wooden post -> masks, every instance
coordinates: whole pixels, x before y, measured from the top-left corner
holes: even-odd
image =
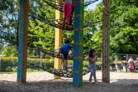
[[[109,52],[108,54],[109,48],[109,43],[108,45],[109,41],[108,26],[108,0],[103,0],[103,28],[102,37],[103,35],[102,42],[102,47],[103,45],[102,52],[102,81],[105,82],[109,83],[110,81],[109,66]]]
[[[20,26],[19,31],[19,40],[18,55],[18,67],[17,78],[17,82],[26,82],[26,75],[27,61],[27,44],[28,30],[28,19],[29,5],[29,0],[20,0],[20,24],[19,28]]]

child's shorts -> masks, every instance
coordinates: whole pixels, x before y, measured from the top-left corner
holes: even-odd
[[[68,56],[68,53],[61,48],[60,47],[60,51],[63,55],[65,60],[67,60]]]

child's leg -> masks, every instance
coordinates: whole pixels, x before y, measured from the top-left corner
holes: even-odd
[[[64,59],[64,67],[68,68],[67,67],[68,61],[67,63],[68,53],[65,51],[63,51]]]
[[[72,9],[70,19],[70,26],[72,23],[73,14],[74,10],[74,6],[72,6]]]
[[[66,52],[64,55],[65,62],[64,60],[64,67],[68,68],[67,67],[68,63],[67,58],[68,58],[68,54]]]
[[[62,24],[66,24],[65,23],[67,19],[67,6],[68,8],[67,4],[64,4],[64,11],[63,9],[64,13],[64,17],[63,21],[64,23]]]
[[[72,4],[67,4],[68,8],[67,13],[67,22],[69,25],[69,22],[71,14],[72,8]]]
[[[97,82],[96,79],[96,70],[93,71],[94,81]]]
[[[65,60],[64,63],[64,67],[68,68],[67,67],[67,60]]]
[[[58,56],[60,56],[60,52],[64,57],[64,51],[61,47],[59,50]],[[64,68],[64,61],[65,63],[64,59],[62,65]]]
[[[89,78],[89,82],[93,81],[92,80],[92,71]]]
[[[90,69],[91,74],[90,75],[89,82],[91,82],[92,81],[93,69]]]

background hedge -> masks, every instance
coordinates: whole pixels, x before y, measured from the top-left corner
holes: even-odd
[[[18,58],[16,57],[2,57],[1,60],[1,72],[17,72],[18,60]],[[54,64],[54,59],[47,59],[33,58],[29,58],[28,57],[27,62],[30,62],[36,65],[40,65],[41,63],[42,62],[44,66],[44,67],[53,68]],[[27,64],[27,71],[42,71],[42,70],[35,67],[29,64]],[[96,63],[97,67],[97,70],[101,70],[101,59],[99,58]],[[88,60],[84,60],[83,62],[84,68],[87,68],[89,63]],[[68,60],[68,64],[73,64],[73,60]]]

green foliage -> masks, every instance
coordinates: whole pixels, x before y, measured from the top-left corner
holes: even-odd
[[[2,67],[2,72],[17,72],[18,58],[16,57],[2,57],[1,62],[1,66],[2,64],[1,69]],[[51,63],[50,59],[42,59],[44,66],[48,68],[53,68],[53,60]],[[30,62],[36,65],[40,65],[41,60],[39,59],[35,59],[29,58],[28,57],[27,62]],[[39,69],[29,64],[27,64],[27,70],[30,71],[34,72],[35,71],[41,71],[41,69]]]
[[[102,26],[102,22],[101,22],[99,23],[98,23],[94,25],[88,27],[84,29],[84,44],[85,42],[84,46],[84,50],[89,51],[87,50],[91,49],[95,48],[97,53],[100,53],[101,52],[102,40],[102,28],[101,30]],[[86,21],[87,20],[89,22],[94,22],[101,21],[102,19],[102,6],[101,8],[102,4],[103,3],[100,3],[95,10],[89,10],[87,11],[86,9],[84,17]]]
[[[1,63],[2,67],[1,65],[2,69],[2,72],[17,72],[18,58],[16,57],[2,57]],[[54,61],[53,63],[54,59],[50,60],[51,59],[42,59],[43,65],[44,67],[54,69],[53,66],[54,68]],[[34,64],[35,65],[40,65],[41,61],[39,58],[33,59],[35,58],[27,58],[27,62],[30,62]],[[42,71],[43,70],[39,69],[36,67],[29,64],[27,64],[27,73],[29,71],[34,72],[38,71]],[[101,60],[99,57],[96,63],[98,71],[99,70],[101,69]],[[88,60],[84,60],[83,63],[83,68],[87,69],[89,63]],[[73,60],[68,60],[68,64],[72,64]]]
[[[7,57],[13,57],[17,56],[17,48],[9,46],[5,47],[5,48],[2,53],[4,55]]]
[[[134,0],[124,0],[126,1],[119,0],[117,1],[111,0],[110,3],[110,33],[111,34],[110,39],[111,39],[110,44],[111,48],[111,52],[126,53],[137,53],[138,51],[138,25],[137,27],[138,19],[138,7],[136,5],[136,1]]]
[[[118,0],[110,0],[109,7],[109,22],[110,44],[110,52],[113,53],[130,53],[137,54],[138,50],[138,16],[138,7],[136,1],[137,0],[124,0],[126,1]],[[102,46],[102,23],[100,23],[96,25],[96,29],[93,33],[92,40],[94,40],[95,44],[93,44],[93,48],[94,47]],[[103,7],[102,3],[103,2],[99,3],[94,11],[91,12],[95,14],[90,14],[95,16],[94,20],[95,19],[94,21],[98,20],[102,20],[102,16],[103,14],[102,7]],[[101,48],[100,48],[96,50],[99,52],[101,52]],[[94,28],[93,26],[92,28]],[[91,31],[92,33],[92,30]]]
[[[136,1],[137,0],[110,0],[109,5],[109,18],[110,48],[110,52],[113,53],[133,53],[137,54],[138,50],[138,16],[138,5]],[[29,9],[29,30],[28,45],[30,48],[34,48],[36,46],[40,46],[45,49],[51,50],[54,49],[55,33],[55,28],[44,23],[38,20],[38,18],[42,20],[54,20],[55,18],[55,9],[54,9],[41,0],[30,0],[29,3],[30,4]],[[4,41],[9,44],[7,45],[13,46],[17,46],[18,40],[18,35],[19,23],[18,25],[19,19],[19,11],[19,0],[1,0],[0,6],[1,10],[0,11],[1,15],[0,16],[0,29],[1,31],[0,38],[4,39]],[[84,51],[88,51],[89,49],[96,48],[96,52],[99,53],[102,51],[102,22],[101,22],[84,29],[84,34],[83,43]],[[103,4],[102,2],[97,5],[95,10],[85,10],[84,17],[84,19],[90,22],[94,22],[103,20]],[[73,45],[74,35],[74,31],[67,31],[63,30],[62,39],[63,37],[63,44],[66,38],[71,40],[71,45]],[[32,53],[30,54],[36,53],[36,52],[32,50],[28,50],[28,53]],[[15,54],[10,55],[6,54],[9,56],[14,56]],[[9,51],[5,50],[4,53],[8,52]],[[12,49],[10,52],[14,52]]]
[[[39,17],[39,19],[41,18],[42,20],[46,20],[47,18],[51,19],[55,19],[55,11],[45,3],[41,1],[39,2],[35,2],[35,4],[38,6],[33,8],[30,8],[31,11],[31,9],[35,10],[34,9],[36,10],[34,12],[37,14],[33,15],[31,14],[32,19],[29,22],[30,26],[29,24],[29,44],[30,42],[32,46],[40,46],[45,49],[50,50],[50,49],[54,49],[54,41],[55,33],[54,28],[38,20]],[[33,6],[34,4],[34,3],[32,4]],[[34,17],[36,18],[33,18]]]
[[[0,43],[0,53],[1,55],[4,48],[3,43]]]
[[[4,39],[4,41],[8,44],[16,46],[15,45],[17,46],[18,40],[18,31],[19,27],[18,20],[19,17],[18,16],[19,6],[18,8],[19,1],[17,0],[0,0],[0,29],[1,33],[0,34],[0,38]]]

